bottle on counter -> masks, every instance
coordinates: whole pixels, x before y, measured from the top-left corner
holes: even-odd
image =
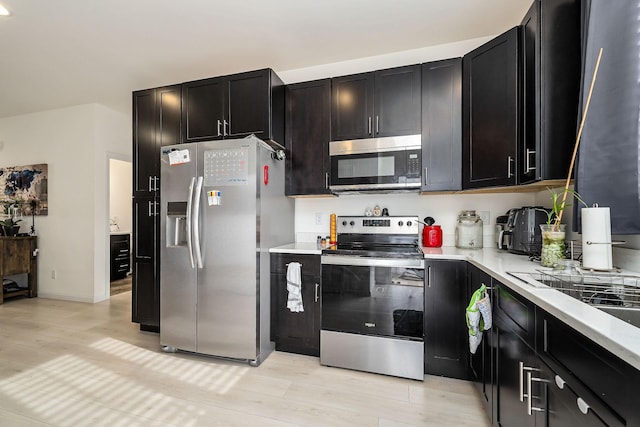
[[[337,242],[337,228],[336,230],[337,224],[337,219],[336,214],[332,213],[330,216],[330,240],[326,243],[332,244],[336,244]]]

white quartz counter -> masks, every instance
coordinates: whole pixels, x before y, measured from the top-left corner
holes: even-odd
[[[426,259],[452,259],[465,260],[481,269],[548,312],[577,330],[636,368],[640,370],[640,329],[559,291],[548,287],[536,287],[526,283],[508,274],[508,272],[534,272],[543,268],[536,262],[529,261],[527,256],[517,255],[491,248],[472,250],[459,249],[454,247],[443,247],[441,248],[422,248]],[[315,243],[294,243],[273,248],[269,251],[276,253],[321,254],[322,248]]]
[[[302,254],[315,254],[320,255],[323,248],[316,243],[292,243],[288,244],[272,248],[271,248],[269,252],[274,253],[279,253]]]

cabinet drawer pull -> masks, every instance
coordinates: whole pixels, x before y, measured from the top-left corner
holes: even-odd
[[[588,414],[590,407],[581,397],[578,397],[576,401],[578,407],[581,412],[586,415]]]
[[[556,375],[555,378],[555,382],[558,388],[563,390],[566,383],[559,375]]]

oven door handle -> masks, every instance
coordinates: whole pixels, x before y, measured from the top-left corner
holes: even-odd
[[[424,269],[425,262],[424,259],[390,258],[383,258],[363,257],[343,255],[321,255],[321,264],[326,265],[366,266],[381,267],[406,267],[411,268]]]

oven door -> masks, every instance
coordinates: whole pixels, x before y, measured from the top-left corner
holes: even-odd
[[[424,287],[424,259],[414,259],[374,258],[338,255],[322,255],[322,308],[321,329],[326,331],[399,338],[419,341],[423,341]]]

